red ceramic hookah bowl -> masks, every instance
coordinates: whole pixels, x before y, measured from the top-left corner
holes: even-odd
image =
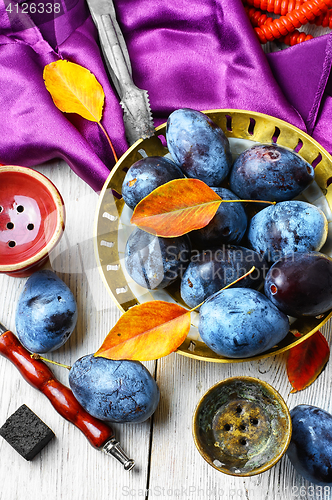
[[[22,277],[29,276],[44,264],[50,253],[57,244],[62,236],[65,224],[65,209],[63,200],[59,192],[52,182],[42,174],[30,168],[10,165],[11,166],[0,166],[0,272],[15,277]]]

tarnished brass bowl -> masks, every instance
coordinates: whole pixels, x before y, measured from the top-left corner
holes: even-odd
[[[237,476],[252,476],[266,471],[276,464],[285,453],[290,443],[292,427],[290,413],[284,401],[278,392],[269,384],[253,377],[233,377],[221,381],[209,389],[207,393],[200,399],[193,416],[193,436],[196,447],[205,460],[214,468],[226,474]]]
[[[151,300],[163,300],[182,303],[177,285],[161,290],[148,290],[137,285],[126,272],[124,264],[124,250],[127,239],[133,228],[130,223],[131,211],[125,204],[121,194],[122,183],[129,167],[144,156],[163,156],[169,154],[165,145],[166,123],[156,128],[156,134],[152,138],[138,141],[121,157],[107,179],[100,194],[96,212],[94,234],[96,260],[103,280],[109,293],[121,311],[124,312],[134,305]],[[238,110],[212,110],[204,112],[221,127],[230,141],[231,149],[234,159],[244,150],[257,143],[276,143],[295,151],[315,167],[315,182],[301,194],[301,198],[320,207],[327,216],[329,224],[328,240],[321,251],[332,256],[332,158],[327,151],[303,131],[281,120],[260,113]],[[220,356],[207,347],[201,340],[197,329],[198,313],[192,313],[193,325],[186,339],[177,352],[183,355],[201,360],[224,363],[248,361],[281,353],[300,343],[322,327],[332,315],[332,310],[318,317],[305,317],[292,322],[290,331],[283,341],[269,350],[254,357],[242,359],[233,359]]]

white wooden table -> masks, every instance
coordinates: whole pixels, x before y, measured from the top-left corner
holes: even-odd
[[[155,376],[161,392],[161,400],[154,417],[141,424],[114,425],[117,437],[130,457],[135,459],[136,467],[129,473],[114,459],[91,447],[84,435],[75,427],[60,417],[45,397],[26,383],[12,364],[0,356],[0,426],[23,403],[30,407],[57,435],[31,463],[26,461],[0,437],[0,500],[102,500],[151,499],[202,500],[209,499],[234,500],[242,499],[249,500],[309,499],[332,498],[331,489],[314,486],[296,473],[285,455],[276,466],[263,474],[249,478],[227,476],[209,466],[197,451],[192,438],[192,416],[198,400],[214,383],[231,376],[249,375],[268,382],[279,391],[290,409],[301,403],[316,405],[332,413],[332,365],[330,361],[325,370],[309,389],[290,395],[291,387],[286,376],[285,355],[274,356],[260,361],[229,364],[219,364],[197,361],[175,353],[155,362],[144,363]],[[53,181],[63,196],[67,213],[66,233],[51,256],[49,265],[70,288],[76,297],[79,313],[77,327],[66,345],[48,356],[52,359],[70,365],[82,355],[95,352],[120,315],[105,288],[96,265],[93,246],[93,224],[98,195],[61,161],[54,161],[37,168]],[[0,321],[15,333],[15,309],[26,278],[15,278],[0,274]],[[68,371],[57,367],[51,368],[62,383],[68,385]],[[321,330],[331,342],[331,322]]]
[[[192,439],[191,420],[197,402],[210,386],[222,379],[232,376],[250,375],[268,382],[280,392],[290,409],[300,403],[314,404],[332,413],[332,364],[328,363],[325,370],[312,386],[296,394],[290,394],[291,387],[287,379],[284,354],[254,362],[223,364],[200,362],[174,353],[156,362],[145,363],[156,377],[161,393],[160,403],[153,418],[142,424],[114,425],[117,437],[137,465],[131,472],[124,471],[120,463],[93,448],[79,430],[59,416],[46,398],[24,381],[15,367],[5,358],[0,357],[0,388],[1,394],[0,425],[24,402],[53,429],[57,437],[32,461],[28,463],[1,438],[0,443],[0,500],[55,500],[60,498],[74,500],[114,500],[138,498],[205,499],[209,498],[258,500],[263,499],[319,498],[321,488],[312,486],[296,473],[286,456],[268,472],[249,478],[227,476],[210,467],[199,454]],[[70,288],[76,297],[79,313],[77,327],[65,346],[50,354],[48,358],[70,365],[82,355],[95,352],[120,315],[104,286],[95,263],[92,234],[97,196],[63,161],[56,162],[37,168],[53,181],[63,196],[67,212],[67,222],[64,236],[51,256],[50,263],[52,268]],[[0,321],[15,333],[15,308],[26,279],[0,275]],[[68,385],[68,370],[51,366],[61,382]],[[329,341],[331,337],[330,324],[323,329]]]

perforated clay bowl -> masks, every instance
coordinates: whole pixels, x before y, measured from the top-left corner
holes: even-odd
[[[58,243],[64,231],[65,219],[65,209],[63,200],[59,192],[52,182],[42,174],[30,168],[18,166],[0,166],[0,272],[15,277],[29,276],[43,265],[47,259],[49,254]]]
[[[233,377],[221,381],[209,389],[200,400],[193,415],[193,436],[196,447],[202,456],[212,467],[226,474],[237,476],[252,476],[266,471],[276,464],[285,453],[290,443],[292,428],[290,413],[284,401],[280,395],[270,384],[253,377]]]
[[[151,300],[162,300],[180,303],[185,306],[181,300],[178,283],[161,290],[148,290],[135,283],[125,270],[124,255],[126,242],[134,227],[130,222],[132,212],[125,204],[121,194],[123,180],[129,167],[144,156],[162,156],[169,155],[166,145],[166,123],[156,128],[156,133],[153,138],[136,141],[119,160],[106,181],[100,194],[96,212],[94,232],[95,253],[98,267],[107,290],[120,310],[124,312],[134,305]],[[239,110],[212,110],[204,112],[224,131],[230,142],[231,151],[234,159],[243,151],[256,144],[278,144],[296,152],[315,168],[315,180],[298,198],[320,207],[327,217],[329,228],[327,242],[320,251],[332,257],[332,158],[327,151],[303,131],[283,121],[264,114]],[[176,352],[200,360],[225,363],[249,361],[281,353],[298,344],[320,329],[332,315],[331,310],[318,317],[305,317],[292,321],[290,331],[283,341],[271,349],[253,357],[242,359],[226,358],[215,353],[201,340],[198,330],[198,312],[192,312],[192,326],[186,339]]]

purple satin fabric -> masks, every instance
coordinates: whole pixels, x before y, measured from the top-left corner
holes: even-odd
[[[249,21],[240,0],[114,0],[119,22],[125,37],[132,63],[134,81],[140,88],[148,89],[155,125],[162,123],[175,108],[186,107],[201,110],[220,108],[243,109],[265,113],[285,120],[314,136],[332,154],[332,140],[329,133],[332,117],[332,84],[330,80],[332,35],[328,35],[267,56],[263,52]],[[103,86],[106,96],[102,122],[112,140],[119,157],[127,148],[119,100],[108,79],[99,50],[96,31],[83,0],[62,0],[63,14],[40,25],[40,17],[24,15],[9,19],[5,6],[12,0],[0,0],[0,118],[2,126],[0,137],[0,162],[6,164],[35,165],[56,157],[64,158],[72,169],[96,191],[100,190],[114,164],[114,160],[108,144],[98,125],[74,115],[64,114],[56,108],[44,84],[42,76],[44,65],[59,58],[67,59],[88,68]]]

